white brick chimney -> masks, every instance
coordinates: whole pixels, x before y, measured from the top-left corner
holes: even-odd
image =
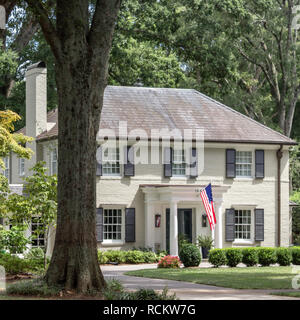
[[[25,75],[26,81],[26,135],[35,139],[38,135],[47,130],[47,71],[46,66],[44,62],[39,62],[30,66],[29,66]],[[36,162],[39,157],[36,142],[32,142],[27,145],[33,150],[34,154],[31,159],[32,160],[27,161],[26,171],[30,168],[34,166]]]
[[[25,75],[26,79],[26,135],[35,138],[42,132],[47,130],[47,71],[46,66],[44,62],[40,62],[33,65],[29,66]]]

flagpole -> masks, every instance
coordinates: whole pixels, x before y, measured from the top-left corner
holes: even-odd
[[[213,241],[213,245],[215,249],[216,248],[216,244],[215,231],[215,224],[214,227],[212,231],[211,232],[212,237]],[[211,189],[212,193],[213,191],[212,187],[213,183],[212,185],[212,179],[210,179]]]

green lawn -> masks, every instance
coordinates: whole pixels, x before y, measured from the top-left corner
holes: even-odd
[[[300,298],[300,291],[295,291],[291,292],[276,292],[270,293],[273,295],[284,296],[293,297]]]
[[[126,275],[151,278],[156,278],[173,280],[184,281],[202,284],[213,285],[223,287],[239,289],[292,289],[292,278],[296,275],[292,273],[292,267],[252,267],[246,268],[195,268],[173,269],[148,269],[126,272]]]

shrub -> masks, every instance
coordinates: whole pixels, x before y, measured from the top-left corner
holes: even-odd
[[[144,252],[136,250],[132,250],[125,252],[125,262],[128,263],[134,264],[143,263],[145,262],[144,257]]]
[[[15,283],[9,285],[6,290],[7,293],[10,294],[40,296],[57,296],[62,289],[61,287],[50,287],[45,283],[43,279],[35,279],[33,280],[29,280],[19,281]]]
[[[231,267],[236,267],[242,260],[242,256],[243,258],[242,252],[240,248],[229,248],[224,250],[225,252],[227,263],[228,266]]]
[[[258,252],[257,248],[245,248],[243,249],[242,250],[242,263],[243,263],[248,267],[254,266],[258,264]]]
[[[145,264],[146,263],[155,263],[159,261],[158,257],[154,252],[150,251],[145,251],[147,252],[143,252],[143,256]]]
[[[294,247],[289,250],[291,250],[292,258],[292,263],[295,265],[300,265],[300,247]]]
[[[0,257],[0,265],[2,265],[5,269],[7,274],[11,274],[11,275],[23,273],[28,272],[29,269],[30,271],[30,265],[29,260],[19,258],[19,257],[8,254],[2,254]]]
[[[105,264],[109,261],[108,260],[107,256],[106,256],[104,251],[98,250],[98,260],[99,264]]]
[[[208,259],[209,263],[210,263],[216,267],[223,266],[221,265],[226,265],[226,255],[224,250],[220,249],[212,249],[209,253]]]
[[[104,254],[107,259],[107,262],[121,263],[125,263],[126,261],[126,253],[125,251],[113,250],[107,250],[109,251],[105,251]]]
[[[181,261],[180,261],[179,257],[175,256],[172,256],[169,255],[162,257],[158,264],[158,268],[180,268]]]
[[[30,242],[30,240],[26,237],[24,233],[25,229],[25,226],[14,226],[9,230],[5,230],[1,224],[0,226],[0,248],[7,250],[11,253],[16,254],[21,254],[26,250],[27,246]]]
[[[44,257],[44,252],[42,248],[33,248],[31,249],[23,256],[27,259],[43,259]]]
[[[114,280],[107,281],[107,287],[104,289],[103,294],[105,299],[108,300],[176,300],[176,296],[175,294],[171,295],[168,295],[168,289],[164,288],[162,293],[161,294],[157,292],[152,289],[148,289],[142,288],[135,292],[127,292],[125,291],[123,286],[120,282],[120,281],[113,279]]]
[[[258,256],[259,262],[262,266],[268,266],[277,262],[276,250],[274,248],[260,247],[261,248],[257,248],[258,252]]]
[[[192,267],[199,266],[199,265],[201,261],[201,255],[199,249],[196,245],[192,244],[184,244],[181,248],[179,253],[179,257],[185,267]]]
[[[291,264],[292,260],[292,256],[291,251],[287,248],[278,248],[277,250],[276,248],[277,262],[278,262],[280,266],[289,266]]]
[[[180,233],[179,235],[178,233],[178,244],[179,252],[182,247],[184,245],[189,243],[185,234]]]

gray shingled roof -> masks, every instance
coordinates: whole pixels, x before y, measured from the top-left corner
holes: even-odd
[[[103,108],[101,117],[100,128],[114,129],[118,136],[119,121],[127,121],[128,133],[133,129],[144,129],[149,137],[151,136],[151,129],[160,129],[167,128],[171,130],[176,128],[180,130],[189,129],[195,129],[204,128],[205,141],[210,142],[231,142],[254,143],[279,144],[296,144],[293,140],[257,122],[193,89],[177,89],[134,87],[108,86],[105,91]],[[42,133],[37,139],[42,140],[56,137],[58,133],[57,116],[57,109],[48,113],[48,122],[56,122],[56,124],[50,131]]]

